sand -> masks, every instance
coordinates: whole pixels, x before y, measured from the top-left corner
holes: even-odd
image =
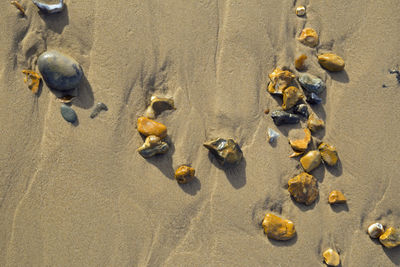
[[[394,75],[387,71],[400,63],[399,46],[400,7],[397,0],[375,1],[306,1],[204,0],[86,1],[65,0],[67,7],[62,13],[49,16],[39,13],[31,1],[21,0],[27,14],[25,18],[7,1],[1,1],[0,48],[0,134],[0,266],[322,266],[322,251],[330,247],[340,252],[342,266],[400,266],[400,249],[385,249],[366,234],[367,225],[376,221],[400,227],[400,185],[396,181],[400,175],[398,133],[400,129],[398,108],[399,86]],[[266,92],[268,74],[276,67],[287,67],[294,70],[294,58],[303,52],[307,55],[307,72],[325,79],[328,87],[323,94],[323,104],[313,109],[326,123],[326,129],[315,136],[337,146],[341,163],[332,169],[321,166],[311,173],[319,180],[320,198],[309,207],[295,203],[287,191],[287,181],[302,171],[297,160],[288,158],[291,151],[287,138],[289,130],[300,126],[275,126],[270,116],[263,113],[264,109],[276,110],[282,103]],[[85,76],[73,105],[80,122],[74,126],[64,121],[60,114],[60,104],[45,84],[38,96],[33,95],[23,82],[22,68],[37,69],[36,58],[47,49],[56,49],[73,57],[82,65]],[[146,160],[135,151],[144,142],[136,130],[136,119],[143,113],[152,93],[174,97],[177,110],[164,112],[157,120],[167,126],[172,146],[168,154]],[[235,138],[242,148],[245,160],[235,169],[222,169],[201,143],[214,137]],[[298,235],[287,242],[268,240],[259,224],[267,211],[294,221]],[[328,73],[316,62],[316,55],[323,52],[333,52],[343,57],[346,63],[345,72]],[[197,181],[180,187],[173,178],[174,169],[188,162],[196,169]],[[312,27],[319,33],[320,43],[316,49],[308,48],[295,40],[304,27]],[[326,202],[330,190],[341,190],[349,200],[347,206],[332,207]],[[282,134],[273,147],[265,141],[268,126]],[[109,109],[92,120],[90,114],[96,102],[105,102]],[[293,9],[301,3],[307,7],[307,17],[298,18]]]

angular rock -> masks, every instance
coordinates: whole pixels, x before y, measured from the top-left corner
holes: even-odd
[[[300,71],[305,69],[305,61],[307,58],[308,57],[304,54],[301,55],[295,59],[295,60],[294,64],[296,69]]]
[[[310,205],[318,198],[319,192],[317,185],[317,180],[311,175],[307,173],[303,172],[295,177],[288,181],[288,190],[291,195],[297,202],[302,203],[306,205]]]
[[[298,39],[300,42],[307,46],[312,47],[312,48],[317,46],[319,41],[318,35],[316,31],[314,29],[310,28],[306,28],[304,29],[303,29]]]
[[[243,156],[243,152],[241,150],[239,146],[234,140],[229,138],[230,139],[217,138],[217,139],[205,142],[203,145],[214,155],[221,165],[230,164],[239,164]]]
[[[324,121],[318,117],[315,113],[312,113],[309,117],[307,122],[307,126],[312,132],[316,132],[324,128],[325,126]]]
[[[43,79],[50,88],[56,90],[65,91],[77,88],[83,76],[83,72],[81,67],[79,63],[74,59],[57,51],[51,50],[53,51],[47,51],[41,54],[38,59],[37,63],[41,74]]]
[[[189,166],[183,165],[184,166],[180,166],[175,172],[175,179],[176,179],[178,183],[183,184],[190,182],[194,178],[195,174],[195,169]]]
[[[301,139],[289,138],[289,142],[293,150],[297,151],[298,152],[303,152],[307,149],[309,144],[311,141],[311,134],[310,130],[306,128],[307,129],[303,129],[304,134],[304,138]],[[297,133],[297,130],[293,130],[296,131]]]
[[[41,78],[37,72],[30,70],[22,70],[22,73],[26,75],[24,79],[24,82],[28,84],[28,88],[35,94],[38,92]]]
[[[374,238],[379,238],[384,232],[384,228],[382,224],[378,223],[374,223],[369,226],[367,231],[370,237],[376,239]]]
[[[283,219],[273,214],[269,213],[267,213],[264,218],[262,224],[265,233],[268,237],[269,238],[276,240],[288,240],[294,237],[296,233],[295,227],[293,222],[289,220]]]
[[[167,133],[167,127],[164,125],[160,123],[145,117],[139,117],[137,123],[137,128],[139,132],[145,136],[147,136],[154,135],[159,137],[162,138],[166,137]]]
[[[295,124],[300,122],[300,117],[297,115],[293,114],[283,111],[273,111],[271,114],[271,116],[275,124],[275,125],[279,126],[283,124]]]
[[[71,123],[75,123],[77,120],[77,115],[75,111],[69,106],[64,104],[62,104],[60,110],[61,110],[61,114],[63,118],[67,121]]]
[[[341,191],[333,190],[329,195],[328,199],[328,203],[331,204],[342,204],[346,203],[347,199],[346,198]]]
[[[272,129],[270,128],[268,128],[268,141],[270,144],[274,143],[279,136],[279,133],[278,133]]]
[[[326,87],[325,83],[319,78],[315,76],[308,74],[302,74],[299,78],[298,80],[301,85],[307,92],[311,93],[320,94]]]
[[[329,266],[339,266],[340,262],[340,258],[339,254],[335,251],[333,249],[329,248],[323,252],[323,255],[325,263]]]
[[[307,95],[306,101],[311,104],[318,104],[322,103],[322,98],[320,98],[317,94],[313,93]]]
[[[387,248],[392,248],[396,247],[400,245],[400,230],[393,227],[390,227],[386,229],[386,230],[379,238],[380,243]]]
[[[148,158],[158,154],[165,154],[169,149],[169,145],[165,142],[161,141],[161,138],[157,136],[153,135],[149,135],[145,140],[145,142],[141,147],[137,149],[138,153],[145,158]]]
[[[290,156],[289,154],[289,158],[292,158],[297,157],[305,153],[303,152],[294,151]]]
[[[321,155],[319,151],[315,150],[311,151],[310,151],[306,154],[300,159],[300,162],[303,168],[306,172],[310,172],[319,166],[321,162]]]
[[[304,97],[300,90],[297,87],[291,86],[283,90],[283,101],[282,108],[285,110],[287,110],[293,107]]]
[[[156,96],[152,96],[150,105],[149,105],[144,114],[145,117],[152,119],[156,118],[160,113],[166,110],[171,110],[175,109],[174,104],[174,100],[171,98],[161,98]]]
[[[332,72],[336,72],[341,71],[344,69],[345,65],[345,63],[343,59],[339,56],[335,54],[331,53],[325,53],[327,54],[322,54],[318,56],[318,61],[321,66],[325,69]]]
[[[298,104],[298,106],[297,104],[293,110],[293,112],[302,116],[306,118],[310,117],[309,116],[309,113],[308,108],[306,104]]]
[[[338,155],[337,151],[335,147],[330,145],[326,143],[321,143],[318,148],[321,154],[321,156],[324,162],[329,165],[332,166],[333,166],[337,163],[338,159]]]
[[[295,77],[295,75],[291,72],[287,70],[282,70],[278,68],[276,68],[273,72],[269,74],[270,82],[268,85],[268,92],[272,94],[279,94],[279,95],[283,94],[283,90],[289,86]]]

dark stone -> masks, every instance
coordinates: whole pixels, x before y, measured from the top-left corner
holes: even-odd
[[[307,118],[309,117],[309,113],[308,108],[306,104],[299,104],[295,106],[293,110],[295,112],[293,113],[299,114],[304,117]]]
[[[241,160],[243,156],[243,153],[240,148],[238,144],[232,139],[227,139],[220,138],[206,142],[203,144],[217,159],[221,165],[223,165],[227,163],[230,164],[238,164]]]
[[[159,142],[159,143],[151,147],[149,147],[141,149],[138,150],[139,154],[145,158],[148,158],[158,154],[165,154],[169,149],[169,145],[165,142]]]
[[[318,104],[322,103],[322,99],[315,94],[316,93],[312,93],[309,95],[307,95],[307,99],[306,101],[311,104]]]
[[[61,113],[64,119],[69,122],[71,123],[75,123],[77,119],[77,117],[76,113],[70,106],[63,104],[61,107]]]
[[[307,92],[312,93],[320,94],[325,88],[325,83],[320,78],[313,76],[309,74],[302,74],[298,80],[301,85]]]
[[[295,124],[300,122],[300,117],[297,115],[293,114],[283,111],[273,111],[271,115],[272,118],[275,124],[276,125],[278,126],[284,124]]]
[[[100,102],[98,103],[97,103],[95,107],[90,116],[91,119],[92,117],[92,119],[96,117],[102,110],[107,111],[108,111],[108,108],[104,103]]]

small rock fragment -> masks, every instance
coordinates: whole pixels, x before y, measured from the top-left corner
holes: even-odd
[[[163,138],[167,135],[167,127],[164,125],[160,123],[145,117],[139,117],[137,121],[137,128],[139,132],[145,136],[154,135]]]
[[[278,68],[276,68],[273,72],[269,74],[270,82],[268,85],[268,92],[272,94],[283,94],[283,90],[289,86],[295,77],[295,75],[291,72],[287,70],[282,70]]]
[[[289,138],[289,142],[293,150],[297,151],[298,152],[304,152],[307,148],[311,140],[311,134],[310,130],[306,128],[307,129],[303,129],[304,133],[304,137],[303,139],[299,139]]]
[[[283,219],[273,214],[269,213],[267,213],[264,218],[262,224],[265,233],[268,237],[269,238],[276,240],[288,240],[294,237],[296,233],[295,227],[293,222],[289,220]]]
[[[39,87],[41,78],[38,73],[35,72],[31,70],[22,70],[22,73],[26,75],[24,79],[24,81],[27,85],[28,83],[28,87],[34,94],[38,92]]]
[[[300,71],[305,69],[305,61],[307,58],[308,57],[304,54],[300,55],[299,57],[295,59],[295,63],[294,64],[296,69]]]
[[[322,54],[318,56],[318,61],[321,66],[325,69],[332,72],[336,72],[341,71],[344,69],[345,65],[345,63],[343,59],[339,56],[335,54],[331,53],[325,53],[327,54]]]
[[[373,223],[375,224],[371,224],[368,228],[368,230],[367,230],[370,237],[376,239],[374,238],[379,238],[384,232],[384,228],[382,224],[378,223]]]
[[[157,115],[166,110],[171,110],[175,109],[174,104],[174,100],[171,98],[160,98],[156,96],[152,96],[151,98],[151,102],[149,106],[146,110],[144,114],[144,116],[151,119],[155,119]]]
[[[15,6],[21,13],[24,17],[26,15],[25,12],[25,11],[22,5],[17,1],[11,1],[11,4]]]
[[[76,96],[67,95],[63,95],[65,96],[58,97],[57,100],[62,103],[68,103],[72,102],[75,97]]]
[[[300,90],[297,87],[291,86],[283,90],[283,101],[282,108],[285,110],[287,110],[295,106],[297,102],[299,102],[302,98],[303,100],[303,95]]]
[[[175,172],[175,178],[179,184],[185,184],[187,183],[193,179],[195,174],[195,169],[189,166],[183,165],[184,166],[180,166]]]
[[[70,106],[63,104],[61,106],[61,114],[63,118],[67,121],[71,123],[75,123],[77,119],[77,117],[76,113]]]
[[[243,156],[243,154],[239,146],[233,139],[229,138],[230,139],[217,138],[217,139],[205,142],[203,145],[215,156],[220,163],[221,165],[225,165],[226,163],[231,164],[239,164]]]
[[[315,76],[308,74],[305,73],[300,76],[298,80],[301,85],[307,92],[312,93],[320,94],[326,87],[324,82],[319,78]]]
[[[330,248],[326,250],[323,253],[324,260],[327,265],[332,266],[339,266],[340,262],[340,258],[338,253],[332,249]]]
[[[270,108],[269,110],[268,108],[264,110],[264,114],[269,114],[270,110]]]
[[[300,104],[296,105],[293,111],[295,112],[293,113],[299,114],[304,117],[307,118],[309,117],[309,113],[308,108],[306,104]]]
[[[141,147],[137,149],[138,153],[145,158],[148,158],[158,154],[164,154],[168,151],[169,147],[169,145],[165,142],[161,141],[161,138],[157,136],[153,135],[150,135],[146,137],[145,142]]]
[[[329,165],[332,166],[333,166],[337,163],[338,159],[338,155],[337,151],[335,147],[330,145],[326,143],[321,143],[318,148],[321,154],[321,156],[324,162]]]
[[[294,177],[288,181],[288,190],[291,195],[297,202],[302,203],[306,205],[311,205],[315,201],[319,194],[319,191],[317,185],[317,180],[311,175],[305,172],[304,172]]]
[[[272,129],[270,128],[268,128],[268,141],[270,144],[274,143],[279,136],[279,133],[278,133]]]
[[[346,198],[341,191],[333,190],[329,195],[328,200],[329,204],[342,204],[346,203],[347,199]]]
[[[49,14],[54,13],[61,12],[63,9],[64,5],[63,0],[59,0],[59,3],[55,4],[51,4],[43,3],[40,1],[36,0],[32,0],[33,3],[42,11]]]
[[[393,68],[389,70],[389,73],[392,74],[396,74],[396,78],[399,84],[400,82],[400,71],[398,69],[394,68]],[[385,85],[383,85],[383,87],[388,87]]]
[[[316,150],[311,150],[313,151],[310,151],[306,154],[300,159],[300,162],[303,168],[306,172],[310,172],[319,166],[321,162],[321,156],[320,152]]]
[[[300,117],[298,115],[292,114],[284,111],[280,111],[276,110],[278,111],[273,111],[271,114],[271,116],[275,124],[275,125],[279,126],[283,124],[295,124],[299,122],[300,121]]]
[[[309,117],[307,122],[307,126],[312,132],[316,132],[324,128],[325,126],[324,121],[318,117],[315,113],[312,113]]]
[[[318,104],[322,103],[322,98],[320,98],[317,94],[313,93],[312,93],[308,95],[307,96],[306,101],[311,104]]]
[[[300,17],[305,15],[306,13],[306,8],[303,6],[298,6],[296,9],[296,15]]]
[[[97,103],[90,116],[91,119],[92,117],[92,119],[96,117],[100,112],[104,110],[104,111],[108,111],[108,108],[104,103],[100,102],[98,103]]]
[[[299,41],[305,45],[313,48],[314,47],[318,45],[319,38],[317,33],[314,29],[310,28],[307,28],[303,29],[298,39]]]
[[[396,247],[400,245],[400,231],[397,229],[393,227],[390,227],[386,229],[386,230],[381,236],[380,234],[379,240],[383,246],[384,245],[387,248],[392,248]]]

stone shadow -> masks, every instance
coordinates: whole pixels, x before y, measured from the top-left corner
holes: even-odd
[[[69,25],[68,7],[64,2],[64,7],[62,11],[57,13],[50,14],[42,11],[39,8],[38,14],[39,12],[39,15],[43,20],[46,24],[47,28],[59,34],[61,34],[66,26]],[[37,8],[36,5],[35,8]]]
[[[270,238],[268,238],[269,241],[272,245],[282,247],[286,247],[294,245],[297,242],[298,236],[297,232],[296,235],[292,238],[288,240],[284,241],[274,240]]]
[[[400,246],[393,248],[389,249],[385,247],[382,246],[382,248],[385,253],[388,257],[393,263],[395,266],[399,266],[400,264]]]
[[[349,77],[346,70],[342,70],[344,71],[336,72],[331,72],[327,71],[328,75],[334,80],[343,83],[349,83]]]
[[[344,204],[330,204],[332,210],[337,213],[344,211],[348,212],[349,210],[348,204],[346,203],[342,203]]]
[[[228,180],[235,189],[239,189],[244,186],[245,186],[246,182],[246,161],[244,157],[242,159],[238,165],[234,165],[230,164],[221,165],[212,153],[209,151],[208,155],[209,159],[214,166],[224,171],[226,176]]]
[[[325,165],[328,172],[337,177],[341,176],[343,172],[343,170],[342,165],[340,160],[339,158],[337,162],[334,166],[330,166],[326,164]]]
[[[201,188],[201,183],[199,179],[196,177],[194,177],[193,180],[192,180],[185,184],[180,184],[178,183],[179,186],[184,192],[193,196],[197,194],[198,190],[199,192]]]
[[[164,154],[159,154],[149,158],[145,158],[147,161],[155,166],[169,179],[173,180],[174,178],[174,171],[172,159],[172,156],[175,150],[175,147],[169,136],[168,136],[163,140],[168,143],[169,147],[168,153]],[[144,144],[144,139],[143,142]]]

